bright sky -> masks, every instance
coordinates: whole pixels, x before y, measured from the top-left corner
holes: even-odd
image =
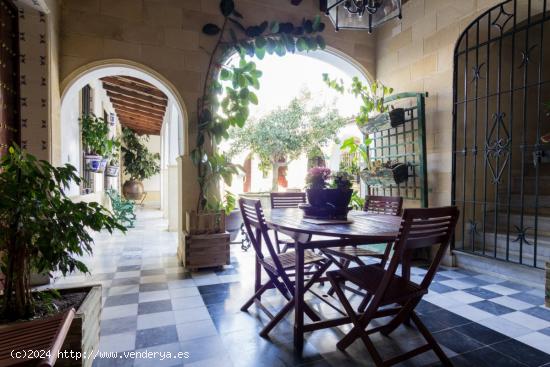
[[[287,105],[291,99],[297,96],[303,88],[307,87],[316,98],[316,104],[329,103],[336,98],[336,107],[340,112],[342,116],[352,116],[358,112],[360,104],[359,100],[348,94],[343,95],[329,88],[322,80],[322,73],[328,73],[331,78],[343,79],[347,87],[351,84],[351,78],[356,75],[349,75],[337,67],[316,58],[298,54],[288,54],[283,57],[268,54],[263,60],[255,59],[258,69],[262,71],[263,75],[260,79],[260,89],[257,93],[259,100],[259,105],[251,108],[251,116],[257,117],[265,114],[279,106]],[[232,62],[238,63],[238,56]],[[356,76],[360,76],[358,71]]]

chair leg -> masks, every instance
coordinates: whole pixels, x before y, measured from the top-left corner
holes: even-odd
[[[262,294],[268,289],[272,286],[272,281],[268,281],[268,282],[261,286],[257,292],[242,306],[240,310],[244,312],[246,312],[251,305],[253,304],[256,299],[260,299]]]
[[[360,304],[358,308],[358,312],[363,313],[366,309],[366,308],[372,297],[372,294],[367,294],[364,298]]]
[[[339,267],[341,269],[348,269],[351,262],[350,260],[342,258],[340,258],[340,262]],[[327,293],[329,296],[333,296],[335,291],[333,287],[331,287]]]
[[[382,335],[387,336],[393,332],[398,326],[405,322],[409,319],[411,313],[419,302],[419,300],[414,300],[406,303],[399,312],[395,315],[393,319],[388,322],[380,331]]]
[[[418,316],[413,310],[410,314],[411,319],[430,346],[439,358],[443,365],[449,367],[453,367],[452,363],[443,351],[433,336],[430,332],[422,322]]]

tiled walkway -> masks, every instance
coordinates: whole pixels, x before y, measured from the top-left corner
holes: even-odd
[[[356,341],[345,354],[334,347],[346,328],[320,331],[309,334],[302,357],[293,354],[291,318],[275,328],[269,340],[259,337],[258,330],[267,320],[252,307],[249,314],[238,309],[252,293],[254,259],[252,251],[244,253],[237,244],[232,247],[232,265],[222,270],[187,274],[176,263],[176,234],[168,233],[158,211],[145,210],[139,213],[137,227],[125,235],[98,235],[94,257],[86,259],[92,271],[91,278],[78,275],[57,280],[58,284],[81,284],[85,282],[99,282],[103,285],[104,305],[102,316],[100,350],[107,351],[189,352],[187,359],[136,358],[96,359],[94,366],[251,366],[373,366],[372,362],[362,343]],[[416,310],[456,366],[550,366],[550,328],[550,310],[543,307],[543,292],[525,286],[489,276],[456,269],[441,269],[429,293]],[[373,338],[385,357],[420,344],[422,340],[413,328],[400,327],[389,339],[376,334]],[[404,364],[409,366],[440,365],[431,351]],[[269,295],[266,299],[275,310],[282,305],[281,299]],[[313,307],[325,315],[330,315],[333,310],[318,302]],[[412,276],[420,276],[424,270],[415,267]]]

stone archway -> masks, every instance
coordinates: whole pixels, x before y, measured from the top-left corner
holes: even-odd
[[[119,76],[137,78],[155,87],[168,97],[169,103],[166,109],[164,128],[160,135],[161,171],[158,185],[159,198],[155,200],[160,202],[160,206],[169,222],[169,230],[176,231],[181,221],[181,194],[178,190],[181,179],[178,169],[180,158],[188,154],[188,116],[186,107],[181,96],[173,84],[156,71],[146,66],[126,60],[112,59],[92,63],[81,67],[65,78],[61,85],[62,90],[61,101],[61,120],[58,138],[60,149],[59,163],[70,163],[78,167],[78,160],[70,157],[78,157],[80,145],[78,125],[74,123],[79,116],[75,116],[74,105],[82,88],[92,82],[107,77]],[[85,200],[102,201],[102,193]],[[76,196],[80,194],[76,188],[70,187],[70,195]]]

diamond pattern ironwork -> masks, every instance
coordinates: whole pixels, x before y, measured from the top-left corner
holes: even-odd
[[[501,177],[503,172],[506,167],[509,160],[510,148],[510,136],[504,122],[505,113],[501,112],[497,112],[493,114],[493,124],[487,138],[485,151],[486,157],[493,179],[493,183],[500,183]],[[503,136],[500,135],[502,130]]]
[[[513,15],[509,13],[505,10],[504,5],[500,5],[499,13],[496,18],[492,21],[491,25],[497,28],[498,28],[501,33],[508,22],[512,19]]]

